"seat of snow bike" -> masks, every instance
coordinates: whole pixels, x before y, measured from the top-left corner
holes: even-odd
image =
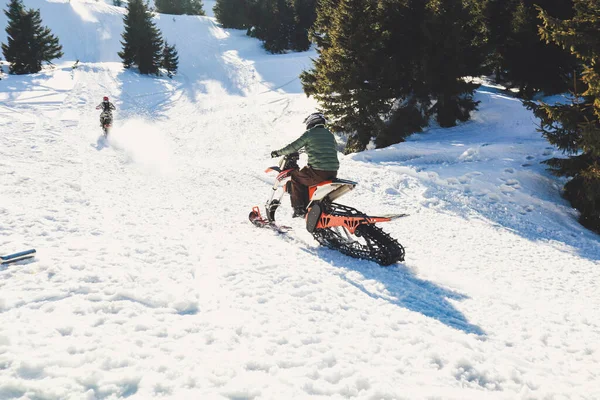
[[[314,188],[330,184],[338,184],[334,186],[344,185],[348,185],[355,186],[359,183],[353,181],[342,179],[334,178],[330,180],[326,180],[310,186],[310,188]]]
[[[339,197],[353,189],[358,183],[353,181],[343,179],[333,178],[335,179],[323,181],[315,185],[309,186],[309,197],[311,201],[323,200],[323,198],[328,197],[331,201]]]
[[[358,183],[356,182],[344,179],[333,178],[332,181],[334,183],[341,183],[346,184],[357,185]]]

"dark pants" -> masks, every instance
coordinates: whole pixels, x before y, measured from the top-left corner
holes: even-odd
[[[324,181],[334,179],[337,175],[337,171],[326,171],[313,169],[309,165],[299,170],[295,171],[291,173],[291,201],[292,207],[297,208],[302,207],[306,208],[309,201],[308,194],[308,187]]]

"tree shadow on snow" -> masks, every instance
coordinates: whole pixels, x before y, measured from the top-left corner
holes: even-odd
[[[600,260],[599,235],[583,227],[578,221],[578,212],[560,195],[565,180],[551,174],[543,162],[553,157],[559,157],[559,152],[535,132],[535,126],[525,122],[533,116],[512,98],[502,102],[495,97],[499,90],[483,86],[479,90],[476,97],[483,105],[495,103],[489,114],[485,109],[477,120],[473,120],[452,128],[436,129],[411,136],[407,141],[382,149],[357,153],[351,156],[353,160],[367,163],[398,173],[398,183],[386,193],[401,196],[402,188],[414,186],[414,180],[425,189],[422,193],[421,205],[439,212],[458,216],[467,221],[483,220],[532,242],[564,244],[580,256],[593,261]],[[507,127],[514,130],[499,138],[489,138],[488,136]],[[515,115],[514,125],[504,125],[506,115]]]
[[[578,216],[576,210],[572,209],[568,201],[562,198],[558,189],[554,188],[553,183],[558,179],[545,170],[545,166],[533,164],[527,167],[536,172],[535,187],[528,193],[532,205],[524,208],[522,202],[512,202],[508,194],[502,194],[498,195],[499,200],[491,201],[488,196],[471,192],[463,193],[460,188],[449,188],[433,183],[423,194],[424,198],[433,200],[433,206],[446,213],[453,215],[457,215],[466,220],[471,220],[475,218],[487,220],[495,226],[505,229],[531,242],[560,243],[570,247],[578,256],[594,261],[600,261],[599,235],[581,225],[577,220]],[[441,205],[436,204],[441,201]]]
[[[4,75],[0,82],[0,93],[5,93],[7,99],[0,105],[4,108],[12,112],[21,113],[23,110],[37,112],[41,109],[46,109],[53,110],[62,104],[70,89],[50,86],[46,83],[55,77],[55,69],[47,68],[35,74],[13,75]]]
[[[261,40],[247,36],[245,30],[235,29],[224,29],[211,19],[174,16],[162,17],[156,21],[168,43],[176,44],[179,54],[179,70],[175,77],[181,84],[182,92],[192,102],[196,102],[198,95],[208,93],[211,89],[220,92],[214,85],[217,85],[230,96],[244,96],[249,93],[258,94],[270,92],[304,93],[298,75],[304,70],[312,67],[311,57],[317,57],[316,51],[302,52],[291,52],[287,54],[271,54],[264,49]]]
[[[165,76],[143,75],[133,69],[129,70],[123,69],[115,78],[120,84],[121,93],[120,94],[119,118],[123,120],[130,118],[141,116],[151,120],[165,118],[168,110],[174,107],[177,100],[181,94],[179,91],[179,84]]]
[[[300,73],[314,67],[311,57],[316,59],[319,55],[313,50],[302,52],[289,52],[285,54],[273,54],[266,51],[261,41],[246,35],[245,30],[227,29],[228,37],[222,42],[222,55],[231,52],[248,65],[259,75],[255,76],[252,71],[252,78],[260,78],[259,83],[264,89],[258,93],[277,92],[281,91],[290,94],[305,94],[299,77]]]
[[[336,251],[320,247],[317,251],[319,257],[337,269],[337,273],[341,279],[355,287],[370,297],[379,300],[383,300],[398,306],[437,320],[447,326],[464,332],[468,334],[485,335],[484,331],[478,326],[471,324],[462,312],[456,309],[451,301],[460,301],[470,298],[465,295],[437,285],[435,283],[418,278],[409,268],[402,264],[397,264],[387,267],[380,266],[373,262],[353,259],[346,256],[338,256]],[[376,281],[384,285],[384,290],[377,289],[368,281]],[[359,273],[360,277],[352,276],[351,271]]]

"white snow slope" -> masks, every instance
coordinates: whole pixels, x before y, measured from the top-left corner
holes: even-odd
[[[25,0],[26,7],[41,8],[43,20],[61,40],[65,55],[54,67],[30,76],[3,76],[0,85],[0,254],[36,248],[36,259],[0,267],[0,399],[370,399],[600,399],[600,237],[578,225],[576,212],[559,196],[563,180],[551,176],[539,162],[560,154],[535,131],[535,119],[519,102],[484,84],[476,95],[481,104],[472,121],[451,129],[432,128],[396,146],[341,157],[340,177],[359,181],[358,187],[339,201],[372,214],[407,212],[411,216],[381,226],[407,248],[406,261],[387,268],[319,247],[299,220],[292,220],[287,198],[278,217],[295,228],[287,236],[254,227],[246,219],[253,205],[264,205],[274,178],[263,171],[273,163],[268,154],[297,138],[303,132],[302,119],[318,105],[303,94],[297,76],[316,56],[315,52],[270,55],[242,31],[222,30],[212,17],[157,15],[156,22],[168,41],[178,46],[181,72],[173,79],[143,76],[123,69],[117,57],[124,9],[96,1]],[[107,144],[101,140],[96,106],[106,94],[117,104],[116,126]],[[7,23],[1,14],[0,29]]]

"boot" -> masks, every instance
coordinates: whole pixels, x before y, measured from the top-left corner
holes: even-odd
[[[294,207],[294,212],[292,216],[292,218],[300,218],[300,217],[304,218],[306,214],[306,208],[304,207]]]

